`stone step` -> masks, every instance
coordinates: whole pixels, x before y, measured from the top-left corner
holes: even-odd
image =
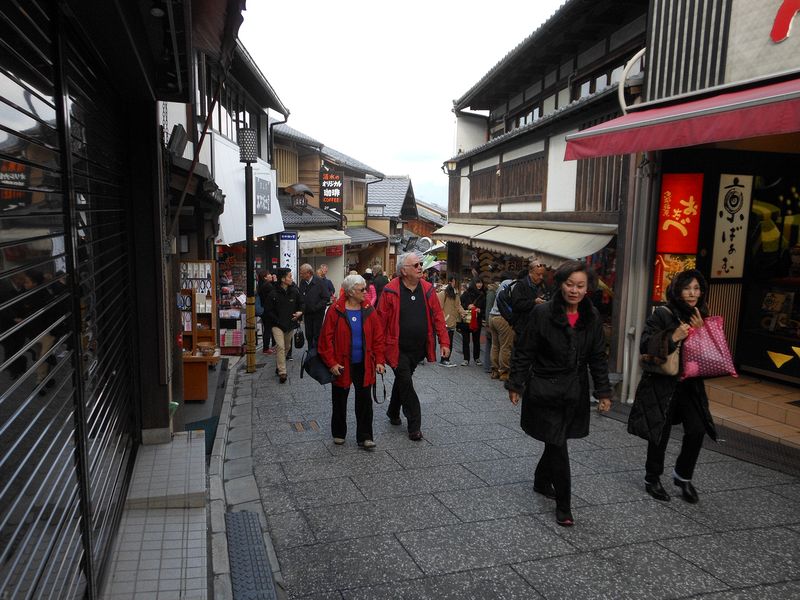
[[[716,402],[712,400],[709,405],[711,413],[716,424],[738,431],[772,441],[783,445],[800,449],[800,427],[787,424],[783,422],[778,422],[772,419]]]
[[[800,390],[795,386],[784,385],[776,383],[763,381],[750,377],[742,376],[738,378],[729,377],[710,379],[706,381],[706,389],[710,401],[718,405],[732,408],[745,413],[767,419],[773,423],[786,425],[796,428],[800,428],[800,406],[792,403],[800,402]]]

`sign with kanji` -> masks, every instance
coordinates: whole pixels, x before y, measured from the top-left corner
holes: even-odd
[[[325,256],[343,256],[343,246],[339,245],[337,246],[329,246],[325,247]]]
[[[271,194],[272,182],[267,178],[256,175],[255,178],[255,210],[254,214],[271,214]]]
[[[656,253],[689,254],[695,254],[697,251],[703,183],[703,174],[663,174],[656,249]]]
[[[298,242],[298,236],[297,232],[280,232],[279,251],[279,267],[291,269],[294,277],[297,277]]]
[[[721,174],[716,216],[716,221],[712,257],[711,277],[716,278],[742,278],[745,258],[748,226],[751,207],[751,197],[753,177],[746,175]]]
[[[341,220],[343,208],[343,195],[344,179],[341,173],[337,173],[331,170],[322,169],[320,173],[320,207],[325,211],[333,215],[338,219]]]

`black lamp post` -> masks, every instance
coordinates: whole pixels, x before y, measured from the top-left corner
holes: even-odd
[[[238,142],[240,153],[240,162],[245,163],[245,177],[246,181],[245,196],[246,244],[246,278],[247,282],[246,327],[246,373],[254,373],[256,369],[255,353],[256,349],[255,317],[255,283],[254,260],[253,219],[253,172],[251,164],[257,161],[257,130],[250,128],[238,128]]]

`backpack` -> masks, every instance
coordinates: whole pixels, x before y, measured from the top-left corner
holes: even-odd
[[[513,280],[505,287],[498,291],[496,298],[496,304],[501,316],[510,324],[513,325],[514,320],[512,304],[512,298],[511,298],[514,285],[519,281],[517,280]]]
[[[259,317],[263,315],[264,311],[263,303],[262,303],[260,295],[256,295],[255,300],[255,314]]]

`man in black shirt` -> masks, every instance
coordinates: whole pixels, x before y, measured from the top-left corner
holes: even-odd
[[[302,264],[299,270],[300,276],[299,288],[304,308],[303,319],[305,323],[305,331],[308,348],[316,347],[316,343],[321,330],[326,308],[330,297],[327,287],[323,284],[323,280],[314,274],[314,270],[310,264]]]
[[[422,279],[421,260],[414,252],[398,257],[400,276],[394,279],[384,287],[382,297],[378,304],[378,314],[384,326],[386,346],[386,361],[394,370],[395,380],[387,413],[392,425],[401,425],[400,412],[401,406],[408,423],[408,435],[411,440],[418,441],[422,439],[420,402],[413,385],[412,376],[417,365],[425,357],[430,362],[436,362],[435,338],[438,337],[442,355],[445,359],[450,353],[450,344],[441,307],[431,284]]]

